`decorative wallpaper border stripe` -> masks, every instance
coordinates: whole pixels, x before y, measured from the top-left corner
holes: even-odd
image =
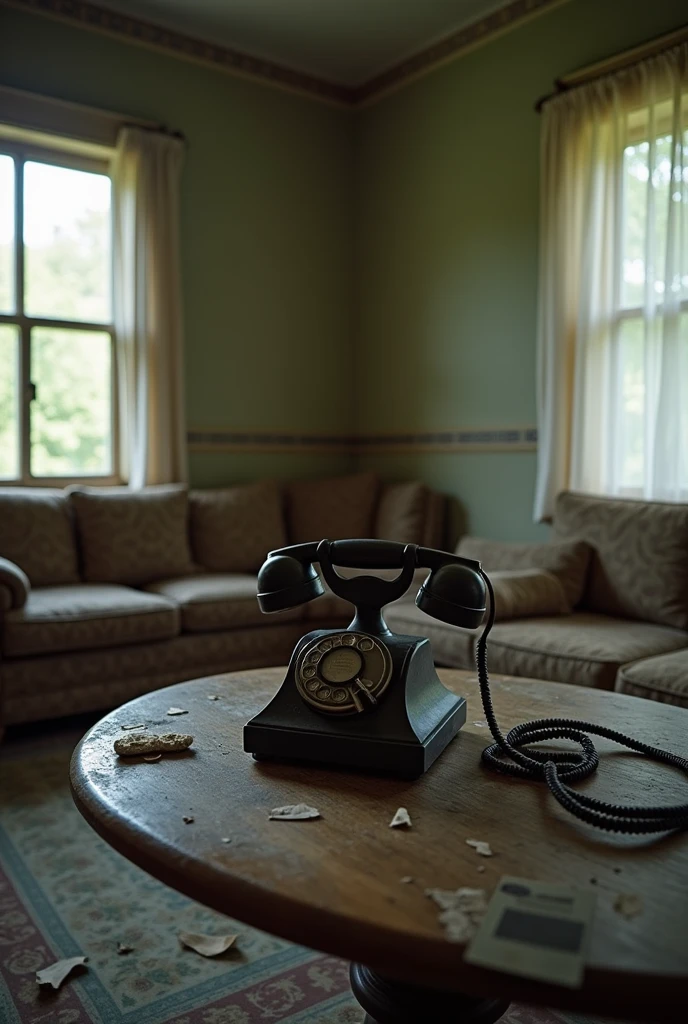
[[[246,54],[236,50],[201,40],[161,26],[80,0],[0,0],[1,4],[66,21],[75,22],[81,27],[124,39],[129,42],[172,54],[177,57],[210,66],[229,73],[261,80],[278,87],[307,94],[320,100],[346,106],[354,106],[372,101],[391,90],[484,43],[527,20],[569,0],[516,0],[455,32],[354,88],[341,85],[287,67],[275,62]]]
[[[228,453],[323,453],[356,455],[367,454],[390,454],[515,451],[535,451],[537,446],[537,430],[533,427],[518,428],[466,429],[362,435],[343,435],[285,431],[252,431],[221,429],[215,430],[190,430],[187,435],[188,449],[192,452]]]

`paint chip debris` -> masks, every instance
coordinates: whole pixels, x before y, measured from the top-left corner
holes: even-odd
[[[166,713],[169,716],[176,716],[181,715],[188,714],[188,710],[183,709],[174,707],[170,707]]]
[[[208,694],[207,699],[211,701],[217,701],[220,699],[218,695],[209,695]]]
[[[220,955],[233,946],[238,937],[236,934],[216,936],[197,933],[179,932],[178,938],[182,945],[191,949],[205,957],[214,957]]]
[[[454,891],[438,889],[426,889],[426,893],[440,908],[438,919],[449,941],[454,942],[466,942],[474,936],[487,909],[486,890],[462,887]]]
[[[233,840],[229,837],[224,837],[220,840],[225,844],[230,844],[232,841]]]
[[[389,826],[390,828],[411,827],[412,823],[408,810],[404,807],[399,807],[392,819]]]
[[[121,727],[122,730],[127,731],[139,730],[143,730],[147,728],[146,724],[123,724]]]
[[[134,951],[134,947],[123,943],[119,943],[117,949],[117,953],[120,955],[126,955]]]
[[[303,803],[293,805],[288,805],[272,809],[269,815],[269,819],[274,820],[304,820],[320,818],[320,812],[315,808]]]
[[[194,740],[194,736],[176,733],[155,734],[133,733],[125,737],[120,737],[114,741],[114,749],[120,756],[139,756],[137,755],[181,751],[190,747]]]
[[[493,852],[489,844],[489,843],[473,839],[465,839],[466,844],[474,848],[479,856],[488,857],[493,856]]]
[[[412,876],[405,876],[400,879],[400,880],[402,884],[408,884],[412,883],[414,879],[413,878]]]
[[[620,914],[628,919],[631,919],[641,914],[644,908],[643,904],[643,900],[640,895],[632,893],[624,893],[617,895],[614,904],[614,909]]]
[[[184,815],[183,818],[184,823],[189,824],[193,823],[196,819],[192,816]]]
[[[84,956],[76,956],[74,957],[61,959],[45,968],[41,969],[36,972],[36,981],[41,985],[51,985],[53,989],[59,989],[62,983],[75,967],[84,965],[88,958]]]

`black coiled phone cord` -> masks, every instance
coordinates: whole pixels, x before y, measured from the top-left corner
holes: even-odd
[[[590,776],[598,768],[599,756],[588,733],[610,739],[648,757],[684,770],[688,774],[688,759],[637,740],[612,729],[573,719],[546,718],[516,725],[504,737],[496,720],[490,690],[487,663],[487,638],[495,619],[493,588],[488,577],[482,572],[490,598],[488,619],[477,644],[477,664],[480,689],[485,716],[495,742],[484,749],[482,757],[489,767],[502,773],[525,779],[544,780],[555,798],[564,808],[583,821],[609,831],[632,834],[661,832],[688,827],[688,803],[668,807],[621,805],[604,802],[571,789],[567,783],[579,781]],[[527,745],[555,739],[571,740],[579,743],[583,751],[559,752],[535,750]]]

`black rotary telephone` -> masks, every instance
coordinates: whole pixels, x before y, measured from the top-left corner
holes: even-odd
[[[493,769],[519,778],[544,780],[561,805],[586,822],[614,832],[649,833],[688,827],[688,803],[671,807],[623,806],[607,803],[572,789],[567,783],[587,778],[598,767],[598,755],[588,733],[609,738],[653,759],[688,771],[688,759],[638,741],[606,727],[569,719],[541,719],[516,726],[505,736],[501,731],[493,710],[487,667],[487,638],[495,619],[494,595],[490,581],[479,562],[434,549],[380,540],[360,539],[303,543],[270,552],[258,575],[258,600],[263,613],[277,612],[308,602],[325,592],[313,563],[317,563],[332,592],[355,605],[355,616],[347,629],[312,630],[296,644],[284,682],[271,702],[244,727],[244,748],[257,759],[295,760],[389,773],[413,779],[425,772],[459,731],[466,718],[466,701],[445,688],[435,671],[429,639],[391,633],[384,620],[381,609],[406,593],[418,568],[430,570],[416,597],[416,605],[428,615],[461,628],[476,629],[486,620],[475,650],[483,710],[494,740],[483,752],[483,760]],[[344,579],[334,567],[400,570],[391,581],[366,574]],[[531,744],[564,738],[579,743],[580,752],[536,749]]]

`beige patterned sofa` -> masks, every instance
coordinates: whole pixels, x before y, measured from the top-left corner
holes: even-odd
[[[489,664],[494,672],[605,688],[688,707],[688,505],[601,498],[582,494],[562,493],[556,503],[551,541],[543,544],[505,544],[465,536],[458,545],[457,552],[480,560],[497,584],[497,618],[489,646]],[[427,617],[415,607],[411,594],[387,610],[387,620],[393,631],[430,636],[437,663],[450,667],[473,668],[475,635]],[[512,596],[516,581],[531,592],[521,615],[500,615],[502,586],[507,582]],[[525,586],[524,570],[535,570],[556,589],[539,593]]]
[[[181,487],[153,487],[137,493],[121,488],[72,488],[62,491],[28,488],[0,489],[0,726],[111,707],[146,691],[179,681],[229,670],[286,663],[298,638],[309,629],[342,623],[342,607],[328,594],[305,606],[269,617],[261,614],[256,601],[256,573],[268,549],[322,537],[368,536],[442,546],[445,500],[420,483],[383,484],[371,473],[327,480],[297,481],[284,485],[268,481],[225,489],[188,491]]]

